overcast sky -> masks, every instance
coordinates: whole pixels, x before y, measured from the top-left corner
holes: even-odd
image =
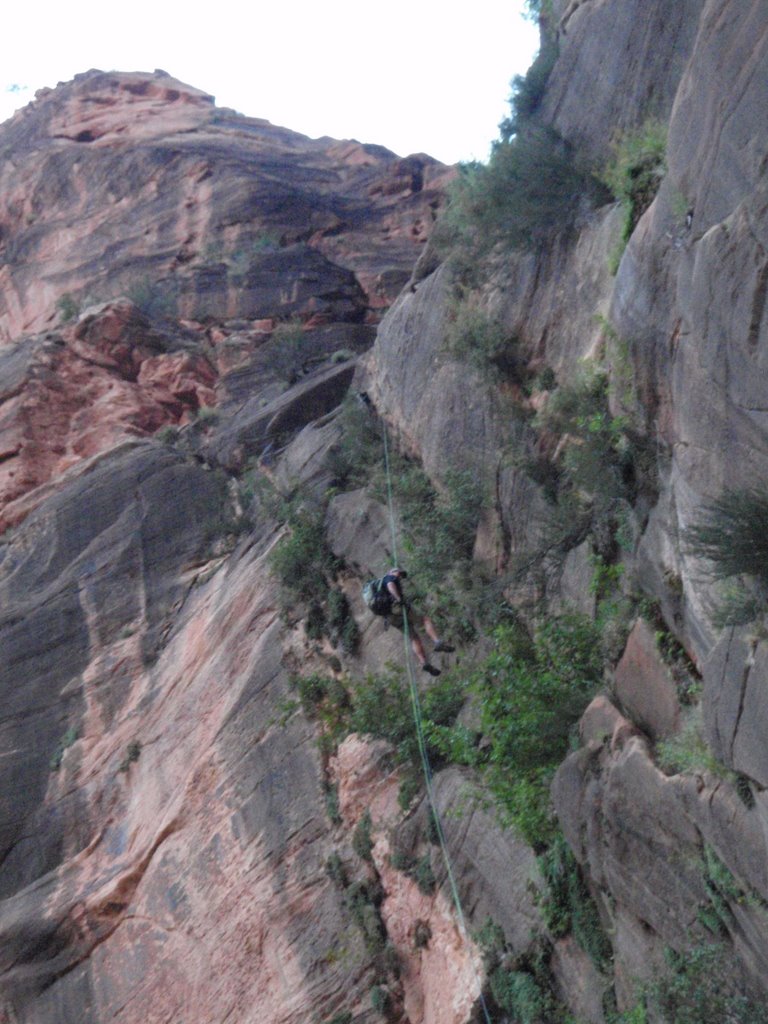
[[[537,28],[521,16],[522,0],[477,0],[463,5],[434,0],[394,0],[373,4],[360,0],[254,0],[246,4],[225,1],[196,5],[187,0],[136,0],[112,7],[101,0],[40,0],[36,3],[15,3],[3,12],[4,51],[0,68],[0,121],[31,100],[36,90],[68,80],[84,70],[153,71],[156,67],[216,97],[216,103],[314,137],[325,135],[384,145],[400,155],[423,151],[447,163],[486,158],[500,121],[506,116],[510,79],[528,69],[538,44]]]

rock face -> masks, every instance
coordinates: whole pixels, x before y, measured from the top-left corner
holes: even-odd
[[[528,251],[500,253],[478,299],[514,343],[525,372],[513,381],[489,375],[445,345],[455,313],[456,273],[426,241],[452,171],[423,155],[401,157],[357,142],[314,139],[215,107],[212,98],[165,75],[88,72],[44,95],[0,128],[0,764],[0,1024],[306,1024],[465,1024],[480,1017],[494,958],[471,937],[491,917],[503,932],[505,970],[521,985],[545,959],[553,994],[580,1023],[607,1024],[665,971],[665,949],[724,942],[734,985],[765,1000],[768,963],[766,640],[745,627],[718,631],[711,614],[712,584],[680,539],[706,498],[766,481],[765,356],[768,18],[758,1],[556,0],[547,14],[559,51],[536,113],[593,166],[607,161],[613,138],[653,117],[668,124],[667,173],[611,273],[625,216],[616,203],[582,203],[574,225]],[[602,631],[608,670],[552,783],[553,810],[576,865],[563,870],[589,896],[611,952],[601,957],[549,905],[551,864],[496,819],[477,771],[488,742],[430,779],[445,851],[423,796],[402,795],[407,776],[387,742],[353,734],[338,742],[332,714],[303,700],[295,675],[342,689],[404,658],[403,636],[366,612],[359,583],[389,565],[395,547],[385,494],[343,468],[350,389],[368,392],[367,426],[385,421],[393,447],[418,460],[440,490],[458,469],[482,485],[487,499],[475,540],[474,561],[523,618],[578,610],[602,623],[631,603],[625,633]],[[552,499],[535,458],[578,451],[578,437],[532,436],[531,418],[551,402],[538,374],[570,382],[586,358],[606,368],[610,411],[653,465],[653,485],[624,500],[609,560],[594,536],[578,535],[556,571],[515,591],[511,570],[552,518]],[[322,534],[308,533],[356,627],[356,646],[313,631],[311,591],[287,598],[271,570],[283,520],[301,538],[301,518],[321,510]],[[482,641],[440,664],[468,667],[486,652]],[[461,710],[466,736],[475,737],[478,708]]]
[[[6,339],[52,327],[61,316],[56,304],[66,294],[77,304],[133,293],[158,308],[196,318],[251,318],[316,314],[335,320],[363,320],[367,309],[389,305],[406,279],[428,233],[448,170],[426,156],[399,158],[380,147],[306,138],[266,122],[215,109],[212,98],[163,74],[146,75],[89,72],[32,103],[3,126],[4,169],[0,181],[0,257],[2,261],[0,330]]]

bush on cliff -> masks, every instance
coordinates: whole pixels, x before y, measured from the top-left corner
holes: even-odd
[[[482,260],[498,244],[510,249],[524,249],[543,242],[554,232],[566,229],[572,224],[582,195],[593,191],[594,182],[579,169],[572,148],[550,128],[531,123],[509,140],[497,142],[487,165],[476,163],[463,166],[461,175],[452,186],[445,211],[436,229],[435,240],[438,247],[448,254],[462,271],[469,274],[473,265]]]
[[[536,851],[545,848],[556,834],[548,787],[557,767],[567,752],[570,733],[603,678],[598,628],[584,616],[566,615],[545,623],[531,639],[520,625],[510,624],[499,627],[493,633],[494,648],[472,676],[469,689],[481,714],[479,730],[485,740],[482,751],[475,748],[472,735],[462,728],[427,725],[427,740],[447,758],[477,767],[495,799],[503,822],[513,827]]]
[[[546,85],[558,54],[558,46],[555,38],[545,37],[538,53],[524,76],[518,75],[513,78],[511,85],[512,90],[509,101],[511,113],[499,126],[502,141],[507,142],[524,127],[525,123],[535,116],[543,99]]]
[[[744,625],[762,617],[768,608],[768,488],[727,489],[719,498],[703,506],[698,519],[684,533],[684,544],[688,553],[709,563],[709,571],[713,579],[730,583],[730,589],[725,592],[715,614],[717,625]]]
[[[467,292],[455,300],[450,311],[446,333],[446,347],[453,357],[475,367],[482,373],[494,378],[518,380],[523,376],[524,366],[516,339],[504,327],[499,319],[484,309],[480,303],[479,293]]]
[[[614,143],[612,159],[602,174],[602,180],[616,200],[620,201],[624,214],[621,239],[618,248],[611,256],[611,268],[615,271],[624,248],[642,215],[652,203],[666,173],[666,126],[657,119],[649,119],[636,129],[625,133]]]

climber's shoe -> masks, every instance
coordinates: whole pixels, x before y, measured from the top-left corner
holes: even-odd
[[[423,671],[428,673],[435,678],[441,674],[440,670],[428,663],[425,663],[422,667]]]
[[[433,651],[437,653],[451,653],[455,651],[455,647],[448,643],[442,640],[439,640],[434,643]]]

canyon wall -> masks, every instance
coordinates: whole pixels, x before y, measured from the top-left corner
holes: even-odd
[[[447,343],[456,313],[457,269],[429,240],[454,171],[422,154],[400,158],[380,147],[303,136],[217,107],[212,98],[163,74],[87,73],[42,95],[0,128],[0,719],[4,773],[0,810],[0,1020],[13,1024],[372,1022],[467,1024],[486,1012],[511,1020],[487,984],[493,966],[477,930],[493,919],[514,974],[531,976],[532,950],[544,949],[553,996],[579,1023],[614,1024],[664,970],[668,955],[717,940],[728,952],[737,991],[764,999],[768,963],[765,717],[766,642],[755,628],[715,625],[715,585],[683,537],[708,499],[764,482],[767,439],[764,406],[768,21],[758,2],[608,0],[553,3],[542,28],[558,49],[537,113],[595,173],[612,158],[614,140],[653,119],[666,125],[666,172],[614,264],[625,215],[607,193],[581,203],[574,221],[529,248],[496,250],[477,299],[514,342],[525,372],[515,380],[489,375]],[[340,705],[387,663],[404,663],[403,637],[367,613],[359,584],[386,569],[395,547],[384,491],[338,470],[351,406],[385,425],[397,457],[418,461],[441,495],[455,472],[470,472],[488,496],[474,538],[475,567],[527,624],[572,608],[600,618],[593,572],[601,538],[585,533],[566,551],[558,573],[538,584],[536,613],[512,571],[551,513],[550,495],[519,453],[533,451],[532,417],[550,401],[533,377],[548,369],[562,389],[588,365],[607,374],[610,408],[647,460],[625,514],[627,539],[611,556],[632,616],[550,788],[556,818],[611,949],[600,961],[547,914],[541,853],[500,820],[472,762],[437,765],[430,808],[422,787],[403,799],[408,767],[389,743],[354,731],[342,738],[300,689],[303,678],[347,689]],[[302,528],[300,499],[320,513],[329,584],[345,600],[357,642],[312,631],[313,596],[287,592],[275,569],[275,551]],[[658,749],[697,719],[712,759],[687,769],[662,768]],[[491,640],[476,633],[459,655],[438,659],[447,677],[479,665]],[[471,732],[481,712],[468,701],[458,719]]]

